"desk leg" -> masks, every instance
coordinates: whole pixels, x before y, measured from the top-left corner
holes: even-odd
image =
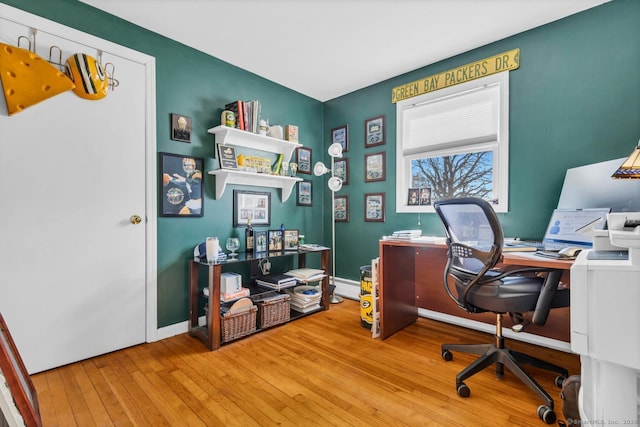
[[[416,305],[415,270],[415,248],[380,244],[379,278],[380,284],[380,335],[383,340],[416,321],[418,316],[418,310]]]

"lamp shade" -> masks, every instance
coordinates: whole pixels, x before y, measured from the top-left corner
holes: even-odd
[[[328,154],[333,158],[338,157],[342,157],[342,145],[338,142],[331,144],[329,148],[328,149]]]
[[[638,144],[634,150],[625,161],[616,171],[612,176],[612,178],[633,179],[640,179],[640,140]]]
[[[313,171],[315,176],[320,176],[330,172],[330,168],[329,170],[322,162],[317,162],[314,166],[314,167]]]
[[[342,181],[340,178],[336,177],[331,177],[328,181],[328,187],[332,192],[336,192],[340,190],[342,187]]]

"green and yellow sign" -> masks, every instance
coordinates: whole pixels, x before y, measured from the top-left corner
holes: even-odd
[[[487,58],[459,67],[393,88],[392,93],[392,103],[396,103],[403,100],[430,92],[459,84],[479,78],[505,71],[516,69],[519,67],[520,57],[520,52],[518,48],[510,51]]]

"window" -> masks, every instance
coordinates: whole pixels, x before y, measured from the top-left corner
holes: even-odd
[[[508,71],[397,102],[396,212],[433,212],[432,202],[453,197],[480,197],[492,203],[497,212],[506,212],[508,208],[508,146],[509,90]],[[410,197],[416,194],[429,193],[430,199]]]

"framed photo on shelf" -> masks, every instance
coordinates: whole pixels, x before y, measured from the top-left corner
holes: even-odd
[[[283,250],[283,234],[282,230],[268,230],[268,252],[278,252]]]
[[[385,144],[385,115],[381,115],[374,117],[365,120],[365,148]]]
[[[296,185],[297,188],[296,203],[297,206],[312,206],[312,181],[299,181]]]
[[[237,190],[233,190],[233,226],[235,227],[247,224],[250,218],[252,226],[258,226],[262,225],[269,226],[271,222],[271,192],[265,192]]]
[[[220,167],[222,169],[226,169],[237,170],[238,166],[235,147],[228,145],[217,144]]]
[[[419,204],[424,206],[425,205],[431,205],[431,188],[420,188],[420,200]]]
[[[332,144],[337,142],[341,144],[343,152],[347,152],[349,147],[348,128],[348,124],[335,128],[331,129],[331,140]]]
[[[299,230],[295,229],[284,229],[284,251],[294,251],[298,250],[299,244]]]
[[[307,147],[298,147],[296,150],[296,161],[298,165],[297,173],[305,174],[312,174],[312,149]]]
[[[349,222],[349,195],[344,195],[342,196],[335,196],[335,211],[334,218],[336,222]]]
[[[408,191],[407,205],[410,206],[416,206],[420,204],[420,189],[418,188],[409,188]]]
[[[386,152],[379,152],[378,153],[366,154],[365,157],[365,182],[385,181],[386,177]]]
[[[161,193],[160,216],[173,217],[203,217],[202,171],[204,164],[203,158],[166,153],[160,153],[160,159]]]
[[[365,201],[365,222],[385,222],[385,195],[384,191],[379,193],[367,193],[364,195]]]
[[[190,143],[191,141],[192,120],[191,117],[173,113],[171,113],[171,139],[173,140]]]
[[[339,158],[334,161],[334,175],[342,180],[342,185],[347,185],[349,182],[349,158]]]
[[[254,231],[254,254],[260,254],[268,251],[268,234],[267,230],[263,230],[259,231]]]
[[[38,426],[42,425],[36,390],[19,353],[2,315],[0,313],[0,372],[4,378],[2,385],[7,388],[0,394],[0,399],[5,399],[0,407],[12,409],[5,415],[0,411],[0,425],[15,425]]]

